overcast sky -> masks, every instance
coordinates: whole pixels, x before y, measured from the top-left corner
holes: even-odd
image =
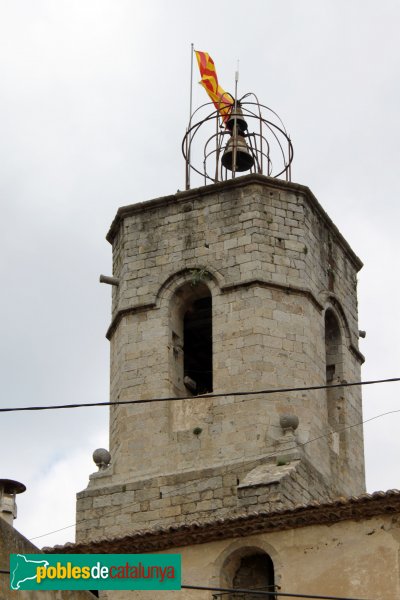
[[[104,335],[110,321],[110,288],[98,283],[99,273],[111,274],[111,248],[104,238],[118,206],[176,192],[184,187],[184,163],[179,151],[189,112],[190,43],[213,56],[221,85],[231,91],[236,63],[240,59],[239,96],[250,90],[281,115],[294,143],[293,181],[309,186],[364,263],[359,279],[360,328],[368,332],[359,345],[367,360],[363,369],[363,380],[399,376],[399,284],[400,46],[400,4],[394,0],[280,0],[227,1],[157,0],[0,0],[0,194],[2,225],[1,246],[1,342],[2,406],[57,404],[108,400],[109,347]],[[99,446],[108,447],[108,412],[106,408],[0,415],[1,476],[21,480],[29,489],[19,499],[18,530],[31,538],[75,523],[75,493],[86,487],[89,474],[95,470],[90,454]],[[365,424],[367,490],[400,488],[400,411]],[[400,409],[398,383],[364,388],[364,418]],[[35,541],[40,547],[74,539],[73,527]],[[203,88],[194,85],[194,106],[207,100]]]

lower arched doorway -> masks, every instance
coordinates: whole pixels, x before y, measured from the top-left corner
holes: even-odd
[[[221,587],[231,589],[237,589],[239,592],[223,592],[213,595],[214,600],[259,600],[260,594],[252,594],[250,590],[275,592],[275,575],[273,562],[270,556],[264,551],[260,549],[247,547],[238,549],[228,556],[223,565],[221,576]],[[238,590],[249,590],[244,593]],[[274,599],[275,595],[268,598]]]

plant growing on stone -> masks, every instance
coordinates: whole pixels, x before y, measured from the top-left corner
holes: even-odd
[[[194,287],[198,285],[208,279],[210,279],[210,274],[205,267],[204,268],[198,269],[194,269],[190,271],[191,279],[191,286]]]

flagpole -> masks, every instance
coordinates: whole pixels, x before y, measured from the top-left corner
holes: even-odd
[[[186,163],[186,190],[190,189],[190,152],[191,146],[188,133],[191,126],[192,110],[193,86],[193,65],[194,45],[195,44],[191,43],[191,58],[190,81],[190,104],[189,111],[190,109],[189,120],[189,124],[187,128],[186,149],[187,162]]]
[[[195,44],[191,43],[191,62],[190,81],[190,110],[189,123],[190,125],[192,114],[192,106],[193,86],[193,63],[194,49],[194,45]]]

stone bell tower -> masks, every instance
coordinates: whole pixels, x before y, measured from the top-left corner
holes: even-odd
[[[307,186],[290,182],[291,144],[280,122],[278,128],[289,150],[276,179],[272,172],[272,144],[261,146],[265,135],[248,133],[247,122],[256,112],[247,113],[243,101],[230,118],[236,121],[219,134],[212,157],[216,164],[204,173],[206,185],[185,191],[119,209],[107,236],[113,250],[113,276],[112,321],[107,333],[111,346],[111,401],[116,403],[110,410],[110,454],[98,458],[99,471],[91,476],[88,488],[78,494],[77,542],[124,533],[128,530],[241,514],[249,510],[273,510],[315,500],[322,501],[341,495],[356,495],[364,492],[364,467],[362,426],[360,387],[333,387],[337,383],[359,381],[363,358],[358,349],[356,276],[362,264]],[[184,147],[190,169],[190,146],[195,125],[191,126]],[[325,388],[274,392],[281,389],[306,388],[329,386]],[[253,173],[236,176],[250,166]],[[258,115],[261,125],[272,121]]]

